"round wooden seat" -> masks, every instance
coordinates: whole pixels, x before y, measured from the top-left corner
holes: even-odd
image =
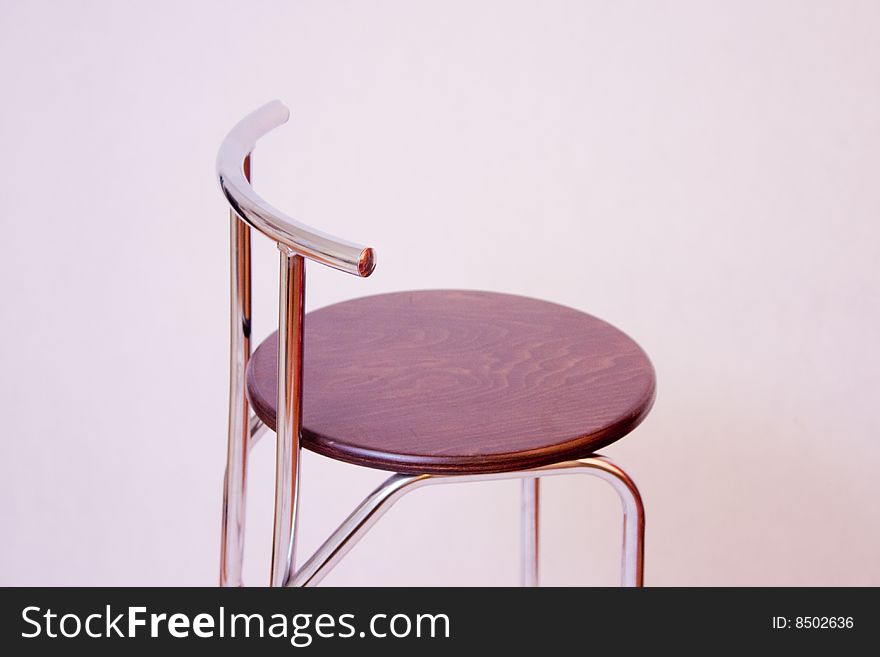
[[[338,460],[401,473],[467,473],[518,470],[585,456],[625,436],[644,419],[654,400],[655,378],[651,362],[637,344],[621,331],[590,315],[549,302],[498,293],[438,290],[395,293],[355,299],[308,313],[304,319],[303,447]],[[247,388],[255,412],[270,428],[275,429],[277,382],[277,334],[272,334],[254,353],[248,369]]]

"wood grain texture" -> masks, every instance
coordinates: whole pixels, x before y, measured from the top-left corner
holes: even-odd
[[[466,473],[516,470],[585,456],[629,433],[644,418],[653,403],[656,379],[649,359],[633,340],[604,321],[570,308],[530,298],[486,292],[437,290],[406,292],[360,298],[308,313],[305,318],[303,446],[331,458],[371,467],[408,473]],[[275,428],[277,334],[272,334],[254,353],[248,371],[248,393],[256,413],[269,427]]]

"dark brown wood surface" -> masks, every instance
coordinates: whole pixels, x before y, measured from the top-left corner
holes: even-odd
[[[655,377],[648,357],[632,339],[603,321],[570,308],[530,298],[485,292],[443,290],[406,292],[366,297],[327,307],[305,315],[303,447],[338,460],[399,472],[462,473],[516,470],[584,456],[628,434],[646,416],[654,399]],[[248,372],[248,392],[255,411],[268,426],[275,428],[277,335],[273,334],[254,353]]]

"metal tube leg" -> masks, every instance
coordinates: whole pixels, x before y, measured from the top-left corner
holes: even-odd
[[[278,349],[278,394],[276,428],[276,475],[274,528],[270,586],[285,586],[295,565],[295,548],[300,452],[300,435],[302,424],[302,378],[304,287],[304,259],[286,247],[280,246],[280,283]]]
[[[256,415],[252,415],[250,419],[249,428],[249,438],[248,445],[249,449],[254,447],[268,428]]]
[[[408,492],[432,481],[433,475],[408,475],[396,474],[389,478],[365,499],[318,549],[311,558],[298,569],[289,581],[287,585],[301,587],[316,586],[390,508],[399,499]]]
[[[227,459],[224,481],[224,492],[221,535],[220,586],[241,586],[245,522],[245,503],[248,443],[250,434],[248,401],[245,392],[245,376],[250,354],[251,304],[251,260],[250,227],[230,210],[231,273],[230,300],[231,312],[230,335],[230,375]],[[246,175],[250,177],[250,156],[244,162]]]
[[[588,469],[588,473],[599,477],[611,484],[620,497],[623,507],[623,531],[621,581],[621,587],[642,587],[644,574],[644,550],[645,516],[644,507],[638,488],[630,477],[620,468],[604,457],[591,457],[577,460],[580,464]]]
[[[403,495],[422,486],[508,479],[522,479],[522,538],[523,544],[522,579],[525,586],[533,586],[538,584],[538,571],[539,479],[550,476],[584,474],[598,477],[610,483],[617,492],[623,504],[623,540],[621,581],[623,586],[643,586],[645,514],[640,494],[632,479],[621,469],[605,457],[595,456],[582,459],[553,464],[525,471],[460,475],[439,475],[431,474],[409,475],[397,474],[392,476],[366,498],[302,566],[287,580],[287,586],[315,586],[340,561],[391,506]]]
[[[539,531],[540,479],[536,477],[521,480],[521,586],[526,587],[537,587],[539,582]]]
[[[633,483],[632,487],[625,486],[623,491],[618,490],[624,506],[622,556],[621,585],[628,587],[642,587],[644,583],[644,548],[645,520],[643,504],[638,491]]]

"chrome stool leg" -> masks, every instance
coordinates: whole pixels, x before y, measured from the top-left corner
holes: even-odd
[[[297,569],[289,581],[288,586],[299,587],[316,586],[338,563],[391,507],[399,499],[408,492],[420,487],[429,481],[432,475],[411,475],[395,474],[390,477],[364,499],[361,503],[301,567]]]
[[[536,477],[531,479],[522,479],[521,484],[521,587],[537,587],[539,582],[539,536],[540,478]]]
[[[245,519],[245,498],[247,478],[247,459],[250,430],[249,406],[245,392],[245,375],[250,355],[251,299],[251,258],[250,227],[230,210],[231,246],[231,276],[230,375],[227,459],[224,481],[221,540],[220,586],[241,586]],[[245,176],[250,177],[250,156],[244,162]]]
[[[278,355],[278,389],[276,431],[276,474],[273,543],[270,578],[270,586],[285,586],[295,565],[296,531],[299,493],[300,437],[302,425],[302,380],[304,293],[304,258],[279,244],[280,260]]]
[[[596,476],[611,484],[618,494],[623,504],[623,539],[621,584],[626,587],[643,586],[645,515],[641,497],[635,484],[625,472],[606,458],[599,455],[524,471],[467,475],[399,474],[392,475],[367,497],[299,569],[288,579],[287,586],[316,586],[354,546],[390,507],[405,494],[427,485],[510,479],[523,479],[524,511],[528,511],[530,522],[524,524],[523,538],[528,536],[530,548],[528,559],[523,559],[523,573],[533,574],[537,584],[537,531],[539,491],[538,480],[543,477],[569,474],[584,474]]]
[[[574,461],[585,468],[584,472],[598,477],[610,483],[620,497],[623,508],[623,530],[621,574],[621,587],[642,587],[644,575],[644,551],[645,517],[644,506],[638,489],[632,479],[620,468],[604,457],[596,456]]]

